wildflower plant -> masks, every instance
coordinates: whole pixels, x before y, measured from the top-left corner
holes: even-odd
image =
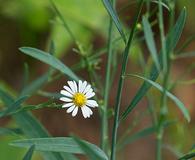
[[[179,123],[169,118],[170,114],[168,101],[168,98],[173,101],[180,111],[187,122],[190,122],[190,115],[188,110],[184,103],[172,93],[173,87],[179,83],[171,81],[171,66],[174,60],[182,56],[182,49],[177,49],[176,46],[182,34],[186,20],[187,12],[185,6],[180,12],[179,16],[175,16],[175,8],[177,1],[171,0],[161,1],[143,0],[135,1],[136,8],[129,28],[124,22],[123,24],[116,9],[116,0],[103,0],[101,1],[109,16],[107,17],[109,22],[107,42],[101,52],[91,49],[86,49],[73,33],[71,29],[53,1],[50,2],[53,10],[67,32],[72,39],[76,47],[74,51],[81,56],[81,60],[71,68],[55,57],[55,42],[50,43],[49,51],[44,51],[30,47],[22,47],[19,49],[22,53],[34,58],[50,66],[47,72],[23,88],[16,98],[3,88],[0,88],[0,94],[1,100],[5,107],[0,112],[0,118],[11,116],[16,123],[18,129],[0,128],[0,132],[15,135],[19,135],[21,138],[10,142],[11,146],[29,148],[23,159],[28,160],[32,158],[34,152],[40,151],[42,158],[46,160],[60,160],[64,159],[71,160],[79,159],[74,155],[83,154],[92,160],[111,160],[122,159],[119,153],[129,144],[141,138],[151,135],[155,135],[156,147],[155,155],[157,160],[163,159],[162,149],[165,146],[164,141],[165,128],[173,124]],[[75,132],[73,136],[63,137],[52,137],[44,127],[30,111],[37,110],[42,108],[51,108],[66,109],[66,112],[71,114],[70,118],[75,117],[80,110],[84,118],[91,118],[93,112],[99,113],[101,126],[100,137],[100,144],[94,144],[76,136]],[[151,125],[133,134],[129,131],[137,124],[128,122],[130,127],[125,129],[124,135],[118,134],[120,128],[132,114],[131,113],[145,96],[148,103],[147,112],[152,120]],[[139,53],[138,63],[141,70],[139,74],[129,73],[127,66],[129,59],[131,60],[132,47],[137,43],[146,45],[150,54],[148,60],[143,56],[143,52]],[[124,83],[129,77],[133,81],[141,80],[143,82],[135,93],[134,97],[130,99],[128,94],[125,98],[130,102],[125,108],[121,108],[121,104],[123,97]],[[64,82],[64,86],[61,86],[61,91],[55,91],[51,93],[40,89],[45,85],[58,80],[64,76],[69,80]],[[31,97],[35,93],[40,96],[49,97],[48,101],[35,105],[28,105],[25,101]],[[105,80],[98,75],[97,68],[105,69],[98,66],[104,53],[106,57],[106,71]],[[117,87],[114,107],[110,106],[109,98],[111,94],[111,87],[117,83]],[[161,50],[156,47],[157,46],[152,29],[154,25],[159,28],[160,46]],[[75,71],[81,69],[85,69],[88,73],[91,79],[85,80],[77,75]],[[152,88],[157,89],[160,93],[160,104],[156,106],[153,93],[148,91]],[[174,155],[178,158],[183,159],[189,159],[195,157],[193,148],[188,154]],[[168,30],[166,33],[164,23],[165,19],[163,12],[168,12],[170,21]],[[25,64],[25,77],[28,76],[28,68]],[[141,121],[144,115],[140,114],[138,121]],[[151,17],[156,14],[155,20],[151,21]],[[110,123],[109,119],[113,119],[113,123]],[[119,75],[115,73],[119,70]],[[118,57],[122,58],[121,62]]]

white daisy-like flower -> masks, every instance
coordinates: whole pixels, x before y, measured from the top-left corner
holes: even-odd
[[[80,107],[84,118],[89,118],[93,113],[91,109],[92,108],[98,107],[98,105],[96,101],[91,99],[89,99],[96,95],[95,94],[90,84],[89,84],[85,81],[81,82],[83,81],[79,80],[78,84],[74,81],[67,81],[68,85],[63,87],[65,89],[60,91],[60,93],[64,96],[59,99],[64,102],[65,102],[62,107],[63,108],[68,108],[67,111],[67,113],[71,113],[72,111],[72,115],[73,117],[77,115],[78,111],[78,110]]]

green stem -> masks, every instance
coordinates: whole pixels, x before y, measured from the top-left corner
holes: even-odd
[[[157,152],[156,150],[157,156],[156,154],[157,157],[156,158],[157,160],[161,160],[162,158],[161,154],[162,155],[161,151],[162,152],[161,148],[162,150],[162,140],[163,136],[162,138],[163,134],[162,136],[163,132],[163,129],[161,128],[159,128],[157,136]]]
[[[163,14],[162,0],[159,0],[158,6],[159,12],[158,19],[159,17],[159,26],[160,32],[161,44],[162,48],[163,60],[163,72],[165,73],[167,70],[167,56],[166,49],[165,38],[164,29]]]
[[[163,124],[165,120],[167,112],[167,103],[166,90],[168,90],[169,79],[171,64],[171,60],[170,55],[171,53],[166,52],[166,47],[164,39],[164,30],[163,26],[164,26],[163,22],[163,18],[162,7],[160,3],[159,5],[159,24],[161,36],[162,49],[162,51],[164,47],[163,58],[163,66],[164,72],[163,77],[164,75],[163,82],[163,88],[164,88],[161,99],[160,111],[160,115],[157,128],[157,154],[156,156],[157,160],[161,160],[162,158],[162,145],[164,130]],[[174,19],[174,5],[173,7],[170,16],[171,21],[170,22],[170,26],[168,27],[172,28],[173,23]],[[159,0],[160,2],[162,1],[160,0]]]
[[[128,41],[125,49],[123,53],[122,63],[122,67],[120,75],[120,77],[118,85],[117,96],[115,108],[114,122],[113,126],[112,135],[111,155],[111,160],[115,160],[116,144],[117,136],[117,132],[119,124],[119,114],[121,101],[122,91],[124,83],[124,76],[126,69],[128,60],[128,56],[129,52],[132,42],[135,31],[139,16],[141,12],[144,0],[140,0],[138,5],[138,9],[135,18],[135,20],[132,27],[131,33],[130,33]]]
[[[102,116],[102,121],[101,128],[102,126],[101,135],[101,148],[106,152],[107,152],[108,140],[108,121],[107,114],[109,98],[110,83],[111,73],[112,58],[113,50],[113,45],[112,41],[113,37],[113,22],[111,18],[110,19],[109,25],[108,40],[108,47],[107,45],[108,55],[107,61],[106,74],[105,84],[104,95],[104,104]],[[115,6],[116,0],[111,0],[111,2],[114,8],[115,8]]]

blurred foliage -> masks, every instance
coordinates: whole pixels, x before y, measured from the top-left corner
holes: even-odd
[[[0,11],[3,16],[11,18],[17,22],[20,27],[24,28],[26,27],[33,32],[39,32],[47,30],[51,27],[50,37],[48,41],[53,40],[56,44],[56,53],[59,57],[64,51],[68,49],[68,48],[72,42],[72,40],[64,29],[61,22],[57,19],[55,19],[55,13],[53,9],[49,0],[42,1],[36,0],[8,0],[6,1],[2,1],[0,6],[1,10]],[[105,19],[107,16],[103,6],[100,1],[96,1],[86,0],[82,1],[78,0],[56,0],[55,3],[56,4],[68,25],[71,29],[78,41],[85,45],[89,45],[89,44],[94,37],[94,31],[98,31],[96,33],[104,36],[108,23]],[[28,38],[34,35],[28,35],[31,33],[26,33]]]
[[[17,24],[21,31],[21,35],[23,43],[34,44],[32,41],[36,42],[37,38],[34,33],[38,33],[47,32],[47,43],[48,45],[52,39],[55,43],[56,49],[56,56],[62,56],[70,47],[73,42],[71,38],[66,31],[62,25],[62,22],[57,18],[49,0],[5,0],[7,1],[0,0],[0,15],[3,17],[8,18],[12,20]],[[62,14],[65,20],[79,42],[80,43],[85,46],[89,46],[96,36],[101,37],[107,37],[106,30],[108,26],[108,21],[106,20],[108,16],[100,0],[55,0],[54,2]],[[185,122],[181,122],[176,125],[169,128],[169,141],[180,151],[184,151],[189,148],[191,144],[194,139],[195,130],[193,124],[187,126]],[[1,153],[0,155],[0,159],[10,159],[19,160],[24,154],[26,150],[23,150],[9,146],[8,142],[15,139],[15,138],[9,136],[5,136],[0,138],[0,149]],[[194,17],[195,19],[194,10],[195,1],[178,0],[178,8],[182,9],[185,5],[188,11],[187,23],[186,27],[191,33],[194,29],[195,25]],[[133,45],[131,57],[132,57],[132,62],[138,63],[136,61],[140,58],[141,46],[137,43]],[[13,95],[16,95],[15,91],[2,81],[0,86]],[[175,114],[170,116],[175,118]],[[182,138],[186,136],[184,135],[188,135],[187,138]]]

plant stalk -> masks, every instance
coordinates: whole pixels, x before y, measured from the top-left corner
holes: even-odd
[[[106,73],[105,85],[104,96],[104,105],[103,110],[102,121],[101,128],[102,126],[101,135],[101,146],[102,150],[106,152],[107,154],[108,148],[107,150],[108,142],[108,122],[107,113],[108,109],[109,95],[110,85],[111,71],[113,48],[112,42],[113,36],[113,22],[111,18],[110,19],[109,25],[108,38],[108,44],[107,48],[108,54],[107,62]],[[111,0],[111,2],[113,6],[114,9],[115,7],[116,0]]]
[[[125,49],[123,53],[122,63],[122,67],[120,75],[120,78],[118,84],[117,96],[115,108],[114,122],[113,126],[112,135],[111,155],[111,160],[115,160],[116,150],[117,131],[118,130],[119,122],[119,114],[121,101],[122,93],[124,82],[124,77],[127,65],[128,60],[128,56],[129,52],[131,46],[135,31],[136,27],[139,17],[139,16],[141,12],[144,1],[145,0],[140,0],[138,6],[137,12],[135,18],[130,35],[129,36],[128,41],[126,45]]]

